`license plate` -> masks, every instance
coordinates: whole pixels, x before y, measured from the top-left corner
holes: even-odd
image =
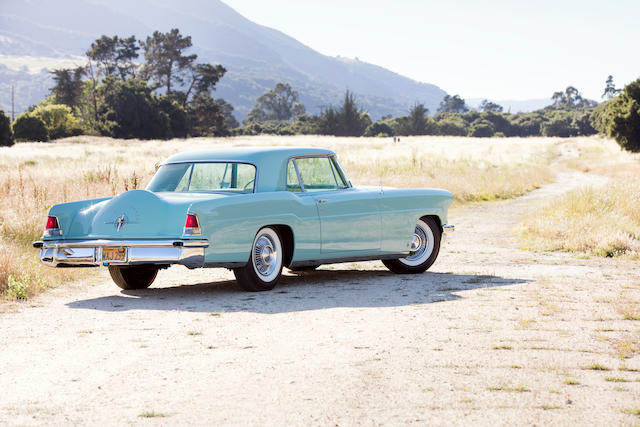
[[[126,247],[114,247],[112,248],[102,248],[102,261],[126,262]]]

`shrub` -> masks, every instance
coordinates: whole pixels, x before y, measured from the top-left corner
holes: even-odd
[[[49,133],[43,120],[31,113],[22,113],[12,125],[15,139],[17,141],[49,141]]]
[[[519,114],[514,115],[511,121],[511,132],[510,136],[518,136],[522,137],[533,136],[537,136],[541,135],[541,126],[544,121],[544,116],[537,112],[533,112],[535,113]]]
[[[543,136],[554,137],[567,137],[576,136],[578,133],[578,129],[574,126],[573,119],[570,113],[566,111],[554,111],[550,116],[549,121],[541,124],[541,132]]]
[[[13,133],[12,131],[9,117],[5,115],[4,111],[0,109],[0,146],[9,146],[13,145]]]
[[[494,128],[491,122],[486,120],[478,119],[472,123],[467,136],[474,137],[490,137],[494,136],[495,132]]]
[[[394,131],[388,124],[380,122],[376,122],[369,125],[365,131],[364,136],[369,137],[377,136],[381,134],[391,135],[395,135]]]
[[[441,135],[462,136],[466,136],[468,132],[467,128],[468,126],[466,122],[459,115],[455,114],[439,114],[434,117],[436,121],[436,126],[437,134]]]
[[[36,107],[31,113],[43,121],[47,130],[50,139],[56,139],[83,134],[83,131],[79,123],[73,114],[71,108],[66,105],[58,104],[53,104],[51,105],[44,105]]]

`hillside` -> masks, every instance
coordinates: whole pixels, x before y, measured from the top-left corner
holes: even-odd
[[[82,55],[91,42],[103,34],[134,35],[142,39],[155,30],[166,31],[172,28],[179,28],[183,34],[192,36],[194,52],[199,55],[199,60],[223,64],[229,71],[219,84],[216,96],[224,98],[234,106],[239,119],[244,118],[258,96],[271,88],[279,81],[289,82],[298,91],[309,112],[317,113],[325,106],[338,103],[347,88],[356,93],[359,101],[374,118],[389,114],[405,114],[414,102],[423,102],[433,113],[446,93],[435,85],[417,82],[381,67],[356,60],[329,57],[321,54],[279,31],[253,23],[219,0],[138,0],[134,2],[122,0],[60,0],[53,2],[42,0],[25,0],[14,2],[3,2],[0,6],[0,55],[60,58]],[[31,76],[36,90],[25,90],[22,86],[28,78],[23,71],[17,78],[16,71],[0,67],[0,108],[10,108],[7,89],[13,81],[17,86],[17,105],[22,107],[38,101],[47,92],[40,89],[50,86],[45,73]],[[21,94],[27,94],[32,98],[25,99]]]

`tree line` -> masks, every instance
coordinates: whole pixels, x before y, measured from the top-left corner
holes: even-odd
[[[163,139],[192,136],[223,136],[229,134],[228,128],[239,126],[232,115],[233,107],[222,99],[215,99],[212,95],[216,85],[226,72],[224,66],[197,62],[197,55],[187,53],[192,45],[191,37],[180,34],[177,28],[165,33],[156,31],[144,40],[137,41],[135,37],[103,36],[93,42],[86,52],[87,65],[74,68],[57,69],[52,71],[53,86],[49,97],[16,118],[8,131],[14,140],[43,141],[81,134],[105,135],[118,138]],[[0,123],[7,122],[0,117]]]
[[[233,107],[222,99],[212,97],[216,85],[227,71],[222,65],[197,62],[197,55],[188,53],[192,45],[191,37],[180,34],[177,28],[165,33],[156,31],[144,40],[137,41],[135,37],[103,36],[93,42],[86,52],[87,66],[52,70],[53,83],[49,97],[19,116],[12,124],[0,109],[0,145],[10,145],[15,141],[43,141],[81,134],[105,135],[118,138],[163,139],[178,137],[274,134],[281,135],[313,134],[343,136],[387,136],[440,135],[480,137],[544,136],[567,137],[600,133],[614,138],[626,149],[640,151],[640,79],[621,90],[615,87],[612,75],[607,78],[601,104],[583,97],[578,89],[571,86],[553,93],[550,106],[528,113],[507,113],[500,105],[485,99],[477,109],[471,109],[459,95],[445,95],[433,116],[423,104],[416,102],[404,116],[385,116],[375,122],[359,104],[355,95],[347,89],[341,104],[325,106],[318,115],[308,115],[297,91],[283,81],[259,97],[241,126],[233,116]]]
[[[415,103],[405,116],[386,116],[374,122],[366,112],[359,106],[354,94],[347,90],[341,105],[325,107],[319,115],[307,115],[303,105],[298,102],[298,93],[285,83],[278,83],[275,88],[260,97],[242,126],[232,131],[233,135],[277,134],[281,135],[316,134],[343,136],[390,136],[435,135],[483,137],[504,136],[552,136],[565,137],[596,134],[595,130],[591,124],[591,115],[597,102],[584,98],[576,88],[570,86],[563,91],[555,92],[551,98],[553,103],[543,109],[529,113],[505,113],[502,106],[484,99],[477,110],[469,108],[459,95],[445,95],[433,117],[429,115],[429,110],[421,103]]]

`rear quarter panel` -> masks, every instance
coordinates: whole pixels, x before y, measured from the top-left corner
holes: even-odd
[[[210,245],[205,252],[205,263],[217,263],[246,262],[249,258],[253,240],[258,230],[267,225],[288,225],[293,233],[295,244],[294,259],[316,258],[320,250],[320,224],[315,201],[311,198],[300,198],[289,192],[283,191],[276,191],[233,196],[218,200],[193,204],[191,210],[198,214],[204,238],[209,240]]]
[[[418,218],[429,215],[437,216],[442,224],[447,224],[447,213],[453,199],[451,193],[445,190],[433,189],[389,189],[385,188],[380,202],[382,229],[382,252],[407,252]]]

